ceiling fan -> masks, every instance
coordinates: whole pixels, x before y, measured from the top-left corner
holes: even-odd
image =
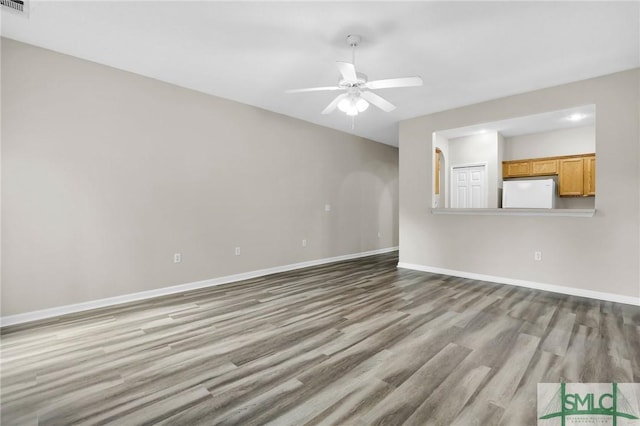
[[[352,47],[352,63],[338,61],[337,65],[341,76],[337,86],[318,87],[288,90],[285,93],[296,93],[320,91],[336,91],[340,90],[345,92],[336,97],[322,112],[322,114],[329,114],[337,108],[350,116],[355,116],[367,109],[370,103],[386,112],[394,110],[396,106],[370,90],[393,88],[422,86],[423,82],[419,76],[368,81],[366,74],[357,72],[355,68],[355,48],[361,43],[361,36],[353,34],[347,36],[347,44]]]

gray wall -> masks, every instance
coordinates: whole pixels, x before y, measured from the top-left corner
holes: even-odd
[[[640,204],[639,194],[640,134],[639,129],[640,69],[620,73],[487,102],[404,121],[400,125],[400,262],[408,264],[516,279],[636,297],[640,297]],[[593,218],[448,215],[433,215],[430,211],[430,197],[432,182],[431,139],[434,131],[563,109],[592,103],[596,105],[597,181],[596,213]],[[532,255],[535,250],[543,250],[543,261],[535,262]]]
[[[273,267],[397,246],[398,149],[280,115],[9,40],[2,39],[2,316],[10,315]],[[182,263],[173,264],[173,252],[182,252]],[[234,256],[234,246],[241,246],[241,256]],[[308,239],[308,247],[302,248],[301,239]],[[325,203],[333,208],[325,213]]]
[[[512,160],[581,154],[586,153],[596,153],[595,126],[583,126],[572,128],[505,138],[505,160]]]

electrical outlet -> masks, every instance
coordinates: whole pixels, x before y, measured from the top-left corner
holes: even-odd
[[[241,254],[241,248],[239,247],[235,247],[235,255],[238,256]]]
[[[541,261],[542,259],[542,252],[540,251],[535,251],[534,254],[534,260],[537,261]]]
[[[304,239],[302,241],[302,247],[307,247],[307,241],[308,240]]]
[[[331,205],[329,204],[325,204],[325,211],[327,212],[331,211]]]
[[[174,263],[181,263],[181,253],[174,253],[173,260]]]
[[[378,232],[377,235],[378,238],[381,238],[382,236],[381,232]]]

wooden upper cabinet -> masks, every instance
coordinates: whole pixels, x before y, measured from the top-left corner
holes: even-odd
[[[544,159],[540,160],[531,160],[531,175],[536,176],[543,176],[554,175],[558,174],[558,160],[554,159]]]
[[[588,155],[583,157],[560,160],[559,191],[559,196],[595,196],[595,155]]]
[[[510,161],[508,162],[503,162],[503,177],[514,177],[531,176],[531,161]]]
[[[582,196],[584,188],[584,162],[582,157],[578,157],[559,160],[559,176],[558,180],[559,184],[558,191],[560,196]]]
[[[582,154],[578,155],[503,161],[503,179],[523,177],[550,176],[558,175],[558,194],[561,196],[571,197],[584,196],[595,196],[595,154]]]
[[[595,178],[596,174],[595,163],[595,155],[591,156],[587,156],[583,158],[584,164],[584,177],[583,175],[584,186],[583,195],[588,196],[595,196]]]
[[[558,158],[543,158],[541,159],[515,160],[511,161],[503,161],[503,178],[525,177],[536,176],[543,176],[558,175]]]

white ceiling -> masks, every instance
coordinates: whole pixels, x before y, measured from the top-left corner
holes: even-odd
[[[255,106],[392,145],[398,145],[398,121],[412,117],[640,66],[640,2],[627,2],[303,2],[275,2],[67,1],[31,1],[28,19],[3,10],[1,32],[3,36]],[[329,116],[320,113],[337,92],[285,94],[285,89],[335,85],[339,79],[335,61],[351,61],[351,51],[346,42],[346,34],[357,33],[364,38],[356,54],[356,67],[373,79],[419,75],[424,79],[424,87],[377,90],[398,108],[389,114],[372,107],[357,117],[352,131],[350,118],[337,110]]]
[[[501,120],[451,129],[444,129],[436,132],[441,136],[451,139],[489,132],[496,132],[505,137],[511,137],[571,128],[591,126],[595,125],[596,108],[594,104],[589,104],[556,111],[549,111],[538,114]],[[570,119],[575,115],[581,118],[577,120]]]

